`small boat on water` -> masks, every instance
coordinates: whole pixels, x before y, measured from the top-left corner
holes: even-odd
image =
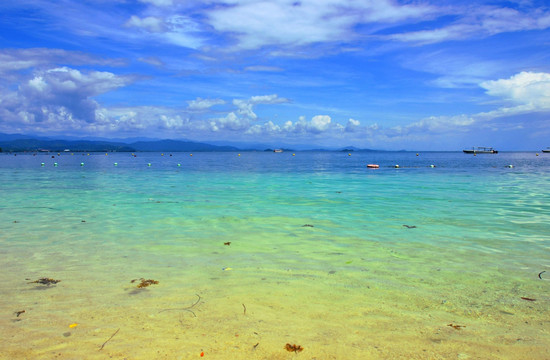
[[[550,147],[547,148],[542,150],[543,153],[550,153]]]
[[[284,151],[281,149],[274,149],[273,152],[277,153],[281,153]]]
[[[471,149],[467,149],[463,150],[464,153],[469,154],[496,154],[499,152],[491,147],[474,147]]]

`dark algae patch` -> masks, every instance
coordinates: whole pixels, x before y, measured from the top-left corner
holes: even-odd
[[[152,279],[147,279],[141,278],[139,279],[135,279],[131,280],[131,283],[134,283],[139,280],[140,282],[137,286],[137,288],[143,288],[147,287],[151,285],[157,284],[160,282]]]
[[[39,279],[28,283],[35,283],[49,286],[53,284],[56,284],[62,280],[57,280],[50,278],[41,278]]]

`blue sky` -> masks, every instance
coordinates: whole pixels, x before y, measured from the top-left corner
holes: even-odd
[[[242,142],[286,146],[311,145],[329,147],[355,146],[362,148],[424,150],[455,150],[475,146],[493,146],[501,150],[539,150],[550,145],[550,6],[547,1],[480,1],[298,0],[204,0],[19,0],[0,2],[0,132],[60,136],[123,138],[134,137],[184,139],[208,142]]]

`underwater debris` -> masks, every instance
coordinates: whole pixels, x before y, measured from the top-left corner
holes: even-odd
[[[224,242],[224,245],[229,246],[231,245],[231,242]]]
[[[405,227],[409,229],[418,228],[414,225],[410,226],[412,225],[403,225],[403,227]]]
[[[522,300],[530,301],[534,302],[532,301],[536,301],[536,299],[532,298],[525,297],[521,297]]]
[[[197,317],[193,310],[190,310],[199,303],[202,298],[201,299],[200,295],[196,294],[196,295],[198,298],[195,303],[194,303],[190,306],[183,308],[173,308],[163,309],[159,311],[159,313],[167,311],[180,310],[187,311],[193,314],[195,318],[196,317]]]
[[[136,281],[140,280],[140,282],[137,286],[137,288],[144,288],[154,284],[158,284],[159,282],[155,280],[151,279],[145,280],[147,279],[141,278],[139,279],[135,279],[131,280],[131,283],[135,283]]]
[[[461,330],[461,328],[466,327],[466,326],[454,324],[452,323],[451,323],[446,326],[452,327],[457,330]]]
[[[101,351],[107,343],[108,342],[119,332],[120,328],[116,330],[111,336],[111,337],[102,344],[98,351]]]
[[[303,351],[305,349],[302,346],[294,344],[292,345],[289,343],[288,342],[285,346],[285,349],[290,352],[294,351],[295,353]]]
[[[39,279],[34,281],[28,282],[31,283],[36,283],[45,285],[49,286],[52,284],[56,284],[62,280],[57,280],[50,278],[41,278]]]
[[[19,317],[21,314],[25,313],[25,310],[20,310],[22,311],[17,311],[13,313],[17,316],[15,317]]]
[[[309,227],[313,228],[314,226],[310,224],[305,224],[301,226],[304,227]]]

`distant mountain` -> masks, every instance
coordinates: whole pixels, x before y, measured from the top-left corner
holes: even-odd
[[[56,139],[37,135],[7,134],[0,133],[0,149],[6,152],[34,151],[45,150],[60,152],[67,149],[74,152],[133,152],[137,151],[146,152],[156,151],[161,152],[199,152],[216,151],[220,152],[235,151],[262,151],[273,148],[282,149],[286,151],[314,151],[373,152],[382,150],[362,149],[351,146],[343,148],[322,148],[314,149],[310,146],[302,145],[286,145],[281,143],[276,146],[257,143],[218,142],[208,143],[180,140],[141,138],[111,139],[96,137],[80,138],[65,136],[60,136]]]
[[[92,141],[78,141],[56,140],[24,139],[16,139],[18,140],[6,141],[0,141],[0,148],[4,151],[11,151],[15,152],[26,151],[33,151],[46,150],[54,152],[60,152],[66,149],[78,152],[109,152],[113,151],[128,152],[135,151],[133,147],[120,143]]]
[[[239,151],[238,148],[230,146],[219,146],[203,143],[186,141],[172,140],[160,140],[156,141],[138,141],[128,145],[136,149],[136,151],[154,151],[177,152],[184,152],[193,151],[197,152],[206,151]]]
[[[64,139],[54,140],[49,139],[17,134],[0,134],[0,148],[5,152],[35,151],[46,150],[54,152],[61,152],[67,149],[74,152],[130,152],[143,151],[186,152],[191,151],[195,152],[208,151],[239,151],[238,148],[230,146],[219,146],[203,143],[187,141],[169,140],[138,141],[130,143],[123,141],[95,140],[68,140]]]
[[[0,133],[0,142],[17,140],[18,139],[28,139],[33,138],[32,136],[28,136],[20,134],[6,134]]]

